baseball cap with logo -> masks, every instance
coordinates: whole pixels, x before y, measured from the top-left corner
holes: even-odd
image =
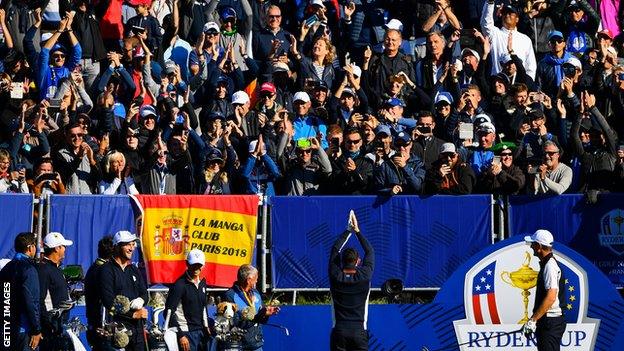
[[[204,33],[210,33],[215,34],[220,32],[220,30],[219,25],[215,22],[209,22],[204,25],[203,30]]]
[[[276,88],[274,84],[270,82],[266,82],[262,84],[260,90],[262,92],[268,92],[272,94],[274,94],[277,92]]]
[[[243,105],[250,101],[250,99],[247,93],[243,91],[236,91],[232,96],[232,104],[238,104]]]
[[[530,243],[535,242],[545,246],[552,247],[554,240],[553,235],[547,230],[543,229],[540,229],[536,231],[536,232],[529,236],[525,236],[524,238],[525,242],[529,242]]]
[[[192,249],[187,255],[187,256],[186,260],[189,265],[197,264],[201,264],[203,266],[205,263],[205,257],[204,252],[198,249]]]
[[[50,232],[50,233],[46,235],[43,241],[44,246],[48,248],[54,248],[60,246],[70,246],[74,243],[70,240],[66,240],[61,233],[57,232]]]
[[[310,102],[310,98],[308,94],[306,92],[300,91],[296,93],[295,94],[293,98],[293,103],[297,101],[301,101],[305,103]]]
[[[443,143],[440,148],[439,150],[439,154],[450,153],[456,153],[456,148],[454,144],[452,143]]]
[[[129,243],[138,240],[137,236],[128,231],[122,230],[117,232],[116,232],[114,236],[113,237],[113,245],[117,245],[121,243]]]

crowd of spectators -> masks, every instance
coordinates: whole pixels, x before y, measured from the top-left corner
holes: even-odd
[[[272,195],[363,194],[544,194],[617,192],[624,190],[624,5],[618,0],[403,0],[51,0],[39,1],[13,0],[0,4],[0,192],[47,194],[260,194]]]

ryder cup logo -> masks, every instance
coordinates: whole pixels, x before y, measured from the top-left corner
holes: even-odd
[[[607,247],[618,255],[622,255],[624,252],[624,211],[620,209],[614,209],[603,216],[600,222],[601,231],[599,235],[600,244]]]
[[[540,259],[532,256],[532,249],[522,241],[505,247],[487,256],[470,269],[466,275],[463,289],[466,319],[453,322],[460,350],[536,350],[535,340],[525,337],[519,330],[532,314]],[[565,281],[565,300],[562,305],[567,324],[561,345],[561,350],[576,351],[592,351],[594,347],[599,321],[594,319],[587,318],[588,294],[587,275],[581,267],[567,257],[557,252],[555,247],[554,256],[561,268]]]

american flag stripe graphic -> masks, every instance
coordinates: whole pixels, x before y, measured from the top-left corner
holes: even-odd
[[[494,285],[495,287],[494,279],[496,262],[494,261],[477,273],[473,279],[472,296],[473,315],[477,324],[500,324],[500,319],[498,313]]]

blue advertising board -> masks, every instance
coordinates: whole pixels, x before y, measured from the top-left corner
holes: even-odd
[[[330,249],[334,242],[346,228],[349,211],[354,209],[361,231],[374,247],[376,264],[372,283],[375,288],[381,286],[385,280],[392,278],[402,278],[406,287],[440,287],[457,267],[472,255],[491,243],[491,197],[484,195],[465,196],[439,196],[424,198],[414,196],[376,197],[372,196],[318,197],[273,197],[271,211],[273,280],[273,287],[278,289],[329,288],[327,274]],[[345,247],[351,246],[359,248],[356,237],[352,235]]]

